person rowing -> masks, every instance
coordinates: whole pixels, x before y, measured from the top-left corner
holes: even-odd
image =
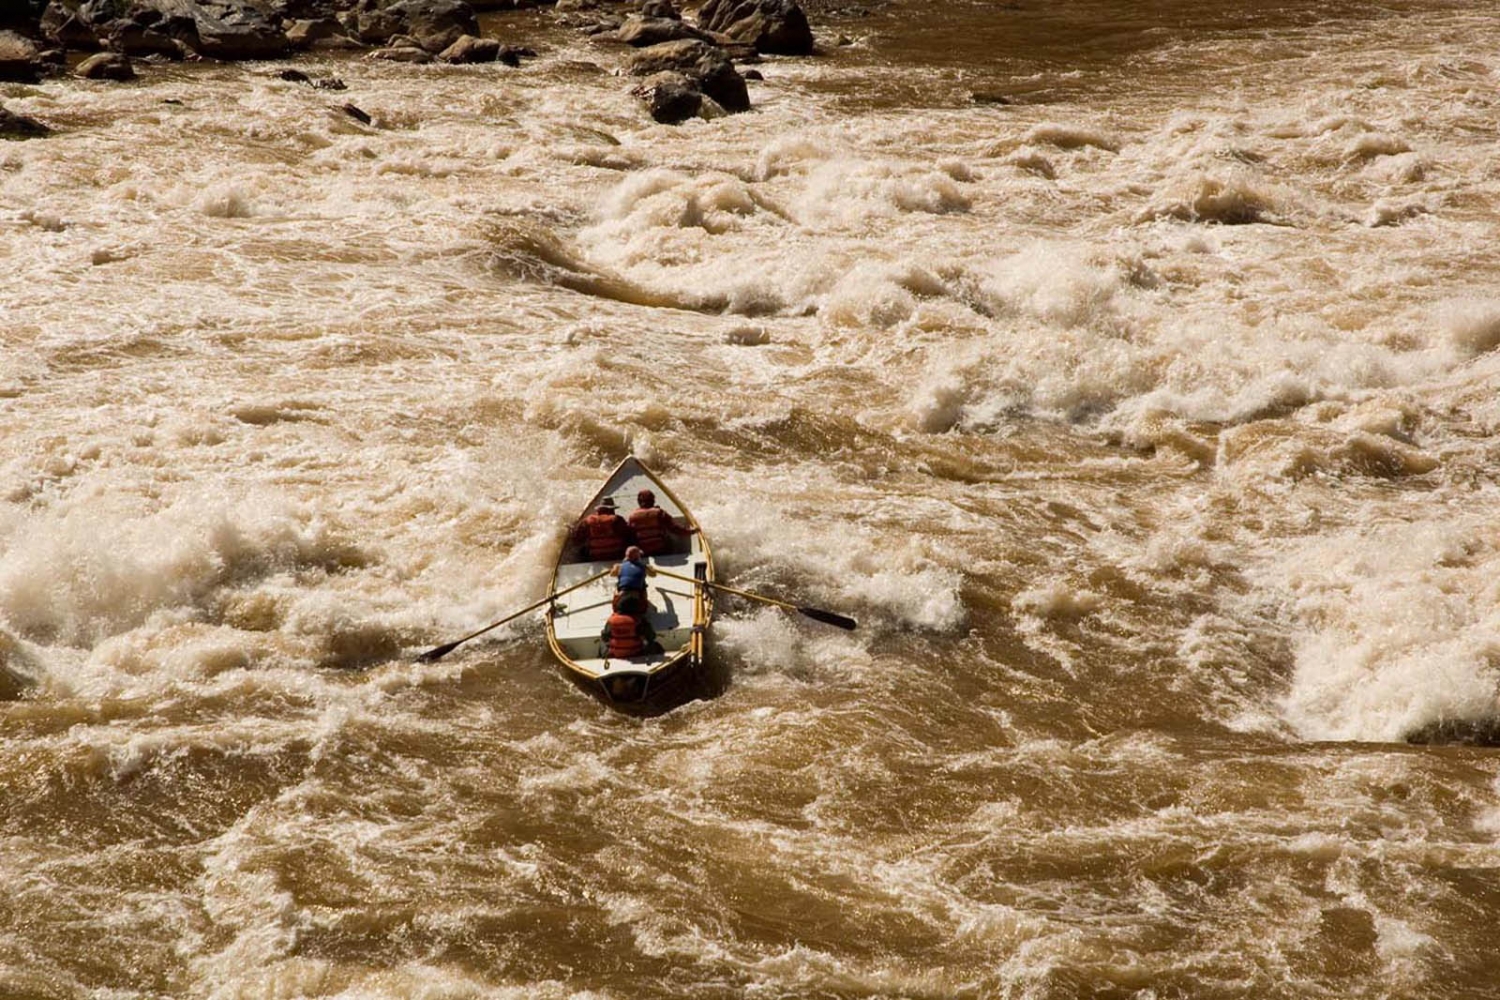
[[[613,605],[616,610],[625,605],[627,597],[634,598],[632,602],[639,609],[638,614],[643,615],[650,609],[647,600],[647,577],[652,571],[640,546],[632,545],[625,550],[625,559],[612,570],[617,578],[617,584]]]

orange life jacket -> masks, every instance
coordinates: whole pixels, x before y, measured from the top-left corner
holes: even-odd
[[[586,544],[590,560],[596,561],[621,558],[630,541],[630,529],[625,519],[616,514],[604,514],[597,513],[586,516],[585,521],[587,532]]]
[[[609,631],[608,648],[608,657],[624,659],[639,655],[644,651],[645,645],[635,619],[629,615],[616,613],[610,616],[607,622]]]
[[[636,542],[646,555],[657,555],[667,551],[670,546],[669,527],[672,523],[671,516],[659,507],[640,508],[630,514],[628,522],[636,537]]]

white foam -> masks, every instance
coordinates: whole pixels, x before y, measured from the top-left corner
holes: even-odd
[[[1443,722],[1492,720],[1500,710],[1500,611],[1500,542],[1489,525],[1457,518],[1339,534],[1296,548],[1267,576],[1285,592],[1289,613],[1298,627],[1295,675],[1284,705],[1288,720],[1306,737],[1318,739],[1399,740],[1426,726]]]

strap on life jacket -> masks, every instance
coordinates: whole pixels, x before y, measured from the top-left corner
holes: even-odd
[[[607,622],[609,630],[608,655],[612,658],[629,658],[639,655],[644,651],[645,645],[640,635],[636,620],[628,615],[617,613],[610,616]]]

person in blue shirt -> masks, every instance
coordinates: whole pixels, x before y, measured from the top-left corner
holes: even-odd
[[[624,560],[613,569],[617,579],[617,587],[613,605],[616,610],[622,608],[624,595],[633,595],[635,599],[632,603],[639,609],[638,615],[643,617],[649,610],[647,599],[647,576],[652,572],[640,547],[633,544],[626,549]]]

